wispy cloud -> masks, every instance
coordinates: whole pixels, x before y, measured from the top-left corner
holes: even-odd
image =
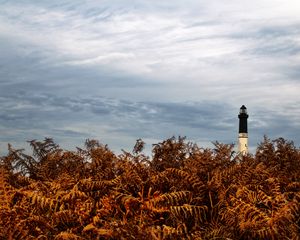
[[[71,137],[70,144],[79,142],[80,137],[94,137],[105,136],[106,141],[119,147],[135,138],[159,139],[174,134],[186,135],[202,143],[216,140],[235,141],[236,113],[242,103],[249,107],[253,125],[252,146],[256,143],[264,133],[274,136],[290,137],[299,144],[298,128],[300,100],[299,93],[300,19],[299,15],[300,5],[297,1],[263,0],[246,3],[235,0],[230,2],[218,1],[175,1],[170,2],[156,1],[89,1],[84,3],[78,0],[28,1],[1,1],[0,18],[0,116],[2,136],[1,141],[20,141],[24,138],[41,137],[45,134],[61,138]]]

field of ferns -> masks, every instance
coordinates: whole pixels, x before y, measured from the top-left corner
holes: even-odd
[[[130,239],[160,240],[167,239],[233,239],[300,239],[300,150],[290,141],[280,138],[271,141],[266,136],[258,146],[255,153],[244,156],[234,153],[234,146],[215,142],[213,149],[201,148],[182,137],[174,137],[153,145],[151,158],[143,153],[144,141],[137,140],[132,152],[124,152],[117,156],[106,146],[95,140],[87,140],[83,149],[78,148],[74,151],[63,150],[51,139],[47,138],[42,141],[29,141],[33,154],[28,154],[9,145],[8,154],[0,158],[0,239]]]

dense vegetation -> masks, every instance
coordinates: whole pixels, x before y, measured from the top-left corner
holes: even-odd
[[[232,146],[215,142],[215,149],[202,149],[180,137],[168,139],[153,146],[153,154],[151,159],[143,154],[143,142],[138,140],[132,152],[124,152],[117,156],[105,146],[94,140],[87,140],[84,148],[73,151],[64,151],[50,139],[30,142],[33,154],[28,156],[21,150],[13,149],[10,145],[8,154],[0,159],[0,239],[176,239],[300,239],[300,150],[291,142],[280,138],[272,141],[265,137],[254,155],[240,156],[235,153]]]

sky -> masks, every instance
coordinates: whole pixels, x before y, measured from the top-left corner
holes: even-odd
[[[0,0],[0,155],[7,150],[7,143],[11,143],[15,148],[27,148],[26,141],[51,137],[65,149],[74,150],[76,146],[82,147],[86,139],[96,139],[116,152],[133,149],[136,139],[144,139],[149,152],[152,145],[173,136],[183,136],[202,147],[211,147],[214,141],[237,144],[239,107],[244,104],[248,110],[249,145],[253,152],[265,134],[272,139],[280,137],[294,141],[296,147],[300,144],[300,0],[230,0],[183,0],[162,1],[154,0],[39,0]]]

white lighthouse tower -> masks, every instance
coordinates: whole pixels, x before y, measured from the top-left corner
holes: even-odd
[[[248,153],[248,137],[247,120],[248,118],[247,109],[243,104],[242,107],[240,109],[239,116],[238,114],[239,120],[239,126],[238,145],[238,153],[240,153],[244,155]]]

